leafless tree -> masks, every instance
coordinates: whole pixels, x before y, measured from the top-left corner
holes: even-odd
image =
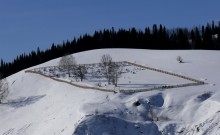
[[[103,72],[108,82],[109,85],[110,83],[110,69],[112,65],[113,61],[112,63],[112,57],[108,54],[103,55],[101,57],[101,62],[100,60],[101,64],[100,63],[102,70],[103,68]]]
[[[183,60],[181,56],[179,56],[178,55],[177,60],[179,63],[183,63]]]
[[[118,63],[113,62],[112,57],[108,54],[104,54],[106,55],[102,55],[101,58],[101,67],[103,70],[103,72],[108,82],[108,84],[112,83],[113,84],[116,86],[117,86],[118,80],[121,76],[123,67]]]
[[[76,67],[76,62],[75,58],[71,55],[65,55],[67,56],[63,56],[60,60],[59,63],[59,67],[64,70],[66,70],[69,76],[69,78],[73,69],[74,71],[75,65]]]
[[[1,78],[1,74],[0,77],[0,105],[2,102],[8,94],[9,93],[8,88],[8,84],[6,79],[5,78],[3,79]]]
[[[112,83],[113,84],[117,87],[118,81],[118,80],[121,76],[123,68],[119,63],[112,63],[109,69],[109,73],[110,75],[109,74],[110,80]]]
[[[86,67],[82,65],[78,65],[74,70],[73,72],[76,79],[77,81],[77,78],[81,78],[80,79],[82,83],[83,79],[85,79],[85,76],[87,72],[87,71]]]

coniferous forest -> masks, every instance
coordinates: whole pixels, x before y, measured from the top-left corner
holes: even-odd
[[[93,35],[86,34],[76,39],[75,37],[72,41],[65,41],[61,44],[52,44],[51,48],[46,50],[42,50],[38,49],[27,54],[22,54],[18,56],[11,62],[5,62],[1,58],[0,69],[0,73],[2,73],[4,78],[19,71],[32,66],[37,65],[55,58],[70,54],[88,50],[96,49],[109,48],[124,48],[147,49],[173,50],[176,49],[193,49],[216,50],[220,50],[220,21],[217,25],[213,22],[208,24],[197,27],[194,27],[190,29],[186,28],[182,28],[168,29],[162,25],[155,25],[151,28],[147,27],[143,30],[137,30],[136,28],[124,29],[115,30],[114,28],[110,29],[106,29],[99,31],[95,31]]]

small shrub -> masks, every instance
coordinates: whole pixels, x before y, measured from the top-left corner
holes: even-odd
[[[138,106],[142,104],[138,101],[137,101],[133,103],[135,105],[133,106]]]
[[[183,60],[181,56],[179,56],[178,55],[177,60],[179,63],[183,63]]]

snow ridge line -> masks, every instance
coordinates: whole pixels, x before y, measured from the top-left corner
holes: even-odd
[[[114,63],[124,64],[128,64],[136,66],[142,68],[158,72],[166,74],[177,77],[188,80],[194,82],[192,83],[183,84],[171,85],[160,86],[156,87],[147,89],[137,89],[133,90],[129,89],[125,90],[126,89],[121,89],[117,91],[112,89],[105,89],[98,87],[94,87],[84,86],[71,82],[70,82],[55,78],[52,77],[39,72],[35,71],[35,69],[30,70],[26,70],[25,73],[31,73],[40,75],[53,80],[64,83],[77,87],[85,89],[99,90],[100,91],[107,92],[111,92],[118,93],[116,92],[125,93],[131,93],[142,92],[155,90],[164,89],[178,88],[183,87],[191,86],[204,85],[205,83],[205,82],[192,78],[185,76],[170,72],[154,68],[146,66],[145,66],[138,64],[126,61],[122,61],[120,62],[116,62]],[[88,65],[101,64],[99,63],[96,63],[92,64],[80,64],[85,66]],[[52,66],[50,67],[54,67],[56,66]]]

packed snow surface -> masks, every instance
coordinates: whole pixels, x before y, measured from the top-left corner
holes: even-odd
[[[205,85],[187,87],[170,89],[165,89],[136,93],[117,93],[105,92],[88,89],[84,89],[76,87],[35,74],[27,73],[21,71],[7,78],[9,86],[9,95],[0,106],[0,135],[95,135],[163,135],[220,135],[220,71],[219,73],[220,65],[219,59],[220,53],[216,51],[186,50],[182,51],[141,50],[131,49],[102,49],[89,51],[73,54],[79,64],[87,64],[98,63],[103,54],[110,54],[114,61],[127,61],[180,74],[200,80],[205,81]],[[126,82],[143,83],[143,85],[169,83],[183,83],[174,77],[167,77],[160,73],[154,73],[151,71],[140,71],[135,78],[128,75],[124,76]],[[51,66],[58,66],[59,58],[31,68]],[[178,63],[177,56],[183,57],[183,63]],[[124,83],[121,77],[118,83]]]

